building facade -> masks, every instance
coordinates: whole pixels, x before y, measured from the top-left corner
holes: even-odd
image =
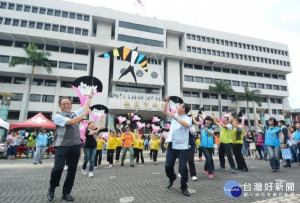
[[[58,112],[58,101],[60,96],[71,96],[75,108],[79,108],[79,100],[70,85],[77,77],[89,75],[99,78],[103,84],[103,92],[95,97],[93,103],[106,105],[110,110],[109,123],[114,122],[114,115],[137,111],[146,119],[150,119],[154,114],[161,115],[163,95],[167,94],[182,97],[185,102],[190,104],[195,112],[204,107],[208,115],[215,111],[218,115],[218,102],[216,94],[208,91],[209,86],[215,82],[222,80],[230,84],[238,94],[242,94],[245,85],[252,89],[260,89],[263,100],[261,108],[265,111],[265,118],[273,117],[283,119],[283,111],[286,107],[284,101],[289,95],[286,75],[292,71],[288,48],[285,44],[228,33],[121,12],[99,7],[94,7],[56,0],[29,0],[25,2],[20,0],[4,1],[0,0],[0,92],[8,91],[15,93],[11,103],[8,118],[9,123],[23,119],[25,102],[28,94],[27,90],[31,68],[30,64],[19,65],[12,68],[8,64],[12,56],[26,57],[22,47],[31,42],[37,44],[39,50],[51,52],[52,73],[48,74],[43,67],[37,67],[30,94],[29,117],[41,111],[50,119]],[[100,54],[125,45],[132,50],[137,47],[139,52],[145,54],[148,59],[148,72],[143,71],[140,65],[135,65],[135,71],[137,78],[137,86],[130,74],[118,80],[122,72],[128,67],[129,63],[117,57],[113,59],[99,58]],[[226,112],[233,106],[240,108],[246,107],[246,101],[232,102],[233,96],[222,95],[222,111]],[[250,103],[251,125],[254,119],[253,113],[257,111],[257,105]]]

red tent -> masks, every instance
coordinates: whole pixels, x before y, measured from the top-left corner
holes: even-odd
[[[39,113],[25,121],[16,123],[10,124],[10,129],[21,128],[39,128],[44,127],[50,129],[56,129],[56,127],[54,123],[46,118],[41,112]]]

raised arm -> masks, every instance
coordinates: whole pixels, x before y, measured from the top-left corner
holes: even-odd
[[[213,111],[212,114],[213,120],[216,125],[219,125],[221,123],[216,119],[215,114]]]
[[[255,121],[257,126],[262,128],[266,127],[264,125],[260,124],[257,117],[255,115]]]
[[[193,123],[198,126],[199,126],[200,123],[197,121],[196,120],[194,116],[192,109],[190,112],[191,112]]]
[[[86,110],[85,108],[82,114],[78,116],[68,120],[66,123],[66,125],[73,125],[79,122],[87,115],[91,112],[90,108],[86,108]]]
[[[86,102],[82,108],[85,110],[86,109],[90,107],[91,102],[93,95],[93,93],[91,93],[88,97],[86,101]]]

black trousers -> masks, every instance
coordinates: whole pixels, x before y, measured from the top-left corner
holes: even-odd
[[[119,161],[120,157],[121,149],[121,145],[120,147],[116,147],[116,160]]]
[[[102,150],[96,150],[96,152],[94,164],[96,166],[101,164],[102,158]]]
[[[188,149],[184,150],[180,150],[172,149],[172,143],[169,143],[167,150],[165,166],[165,171],[168,178],[172,181],[173,181],[176,179],[176,175],[174,171],[174,167],[176,159],[178,158],[179,162],[179,172],[181,175],[181,189],[187,188],[188,176],[188,170],[187,166],[188,154],[189,150]]]
[[[157,161],[158,151],[159,150],[152,149],[153,155],[153,161],[156,162]]]
[[[231,169],[235,169],[235,165],[232,155],[232,143],[224,144],[226,143],[220,143],[219,150],[219,154],[220,166],[225,168],[225,152],[227,157],[227,158],[230,165]]]
[[[201,147],[201,149],[204,155],[206,160],[205,162],[204,169],[205,171],[208,170],[209,174],[213,174],[214,169],[215,171],[214,167],[213,154],[212,156],[214,149],[215,148],[211,148]]]
[[[136,159],[138,155],[138,148],[133,148],[134,152],[134,159]]]
[[[107,161],[110,163],[108,164],[113,164],[114,149],[107,149]]]
[[[187,160],[188,162],[190,174],[191,177],[196,176],[196,170],[194,160],[194,155],[195,147],[191,147],[188,152],[188,160]],[[180,170],[178,167],[178,171]]]
[[[162,153],[165,153],[166,151],[166,149],[163,142],[161,145]]]
[[[55,147],[55,153],[54,166],[51,172],[50,185],[52,187],[58,187],[61,177],[65,163],[67,163],[68,167],[68,169],[65,181],[63,187],[63,194],[70,194],[73,186],[77,168],[80,152],[80,145],[75,145],[71,146],[63,146]]]
[[[148,151],[149,149],[149,145],[145,145],[144,148],[144,150]]]
[[[202,151],[201,147],[198,148],[199,158],[202,158]]]
[[[232,144],[233,154],[234,154],[237,165],[237,169],[246,169],[248,170],[246,163],[242,154],[242,150],[241,152],[243,145],[244,144]]]
[[[138,153],[136,161],[138,164],[139,160],[140,155],[141,157],[141,161],[143,165],[144,163],[143,150],[144,149],[138,149]]]
[[[153,149],[150,149],[150,155],[149,153],[150,157],[150,161],[152,159],[153,153]]]

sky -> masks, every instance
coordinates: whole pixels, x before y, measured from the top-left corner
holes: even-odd
[[[89,5],[96,7],[104,7],[119,11],[153,17],[163,20],[168,20],[199,27],[237,34],[288,44],[292,68],[293,72],[287,76],[289,93],[289,101],[291,108],[300,108],[300,17],[300,0],[141,0],[144,7],[136,7],[136,0],[111,0],[107,1],[99,0],[65,0],[73,2]]]

